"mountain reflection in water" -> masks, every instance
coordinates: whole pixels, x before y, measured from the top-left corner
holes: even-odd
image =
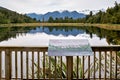
[[[99,38],[100,40],[105,39],[107,40],[105,41],[109,44],[116,45],[120,45],[120,31],[110,30],[103,29],[95,27],[91,27],[85,26],[81,27],[69,26],[70,27],[65,26],[61,27],[63,26],[58,26],[44,27],[46,26],[42,27],[43,26],[39,27],[0,27],[0,42],[1,40],[0,44],[1,46],[1,43],[4,44],[3,42],[6,41],[6,42],[12,39],[16,39],[21,36],[21,37],[25,37],[26,35],[35,35],[39,33],[42,33],[38,35],[41,35],[46,34],[48,38],[49,37],[53,36],[56,37],[61,38],[60,36],[67,38],[67,37],[71,36],[75,38],[77,38],[75,37],[79,38],[79,35],[84,35],[90,37],[92,40],[95,37]],[[40,37],[38,37],[36,38],[43,39],[48,39],[44,36]],[[29,37],[26,37],[29,41],[30,41]],[[96,45],[96,42],[95,43]]]

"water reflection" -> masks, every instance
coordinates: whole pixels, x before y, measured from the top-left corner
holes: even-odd
[[[16,38],[16,37],[24,35],[25,36],[27,34],[34,34],[41,33],[45,33],[49,36],[50,35],[57,36],[61,35],[67,37],[71,35],[74,36],[76,36],[80,34],[85,34],[89,35],[89,36],[91,39],[95,37],[92,35],[96,35],[96,36],[100,38],[98,39],[103,39],[105,38],[108,44],[119,45],[120,45],[120,39],[119,34],[120,36],[120,31],[108,30],[95,27],[86,27],[88,26],[80,27],[75,27],[71,26],[73,27],[68,26],[70,27],[65,26],[61,27],[62,26],[56,26],[54,27],[0,27],[0,40],[1,42],[7,40],[11,39],[12,38]]]

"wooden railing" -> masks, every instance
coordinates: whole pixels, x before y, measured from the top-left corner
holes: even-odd
[[[47,49],[48,51],[48,47],[5,47],[1,46],[0,49],[0,79],[10,80],[13,79],[17,80],[18,79],[39,79],[44,80],[48,79],[51,80],[55,79],[60,80],[66,79],[69,77],[68,73],[67,69],[69,65],[68,63],[66,66],[66,58],[65,56],[61,56],[57,57],[58,56],[51,57],[46,54],[48,54]],[[72,79],[111,79],[120,79],[120,46],[98,46],[94,47],[96,46],[92,47],[94,54],[93,56],[73,56],[73,72],[69,74],[72,74]]]

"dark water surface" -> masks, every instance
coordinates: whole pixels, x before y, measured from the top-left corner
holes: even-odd
[[[67,39],[88,39],[91,45],[99,46],[110,45],[120,45],[120,31],[118,31],[102,29],[95,27],[86,27],[88,26],[81,27],[77,27],[71,26],[73,27],[68,26],[70,27],[62,26],[64,27],[58,26],[54,26],[56,27],[50,26],[52,27],[46,27],[48,26],[44,27],[40,26],[41,27],[0,27],[0,46],[48,46],[49,39],[62,39],[60,38]]]

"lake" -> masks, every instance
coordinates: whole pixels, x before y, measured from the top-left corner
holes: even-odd
[[[0,27],[0,46],[48,46],[49,40],[50,39],[88,39],[90,44],[90,45],[94,46],[98,46],[115,45],[120,45],[120,31],[110,30],[103,29],[95,27],[90,27],[86,26],[80,27],[76,26],[78,27],[72,26],[48,26],[50,27],[44,26],[45,27],[41,26],[37,26],[39,27]]]
[[[50,39],[88,39],[90,44],[90,45],[94,46],[98,46],[115,45],[120,45],[120,31],[102,29],[95,27],[91,27],[85,26],[81,27],[69,26],[70,27],[65,26],[61,27],[62,26],[54,26],[49,27],[45,26],[39,26],[37,27],[0,27],[0,46],[48,46],[49,40]],[[15,54],[12,54],[12,77],[15,77]],[[5,64],[5,56],[6,55],[2,54],[2,64],[3,62],[2,69],[2,76],[5,76],[5,68],[4,70]],[[31,65],[32,54],[29,54],[29,67],[31,67],[32,63]],[[26,54],[23,54],[24,58],[23,56],[24,63],[23,61],[24,66],[26,63]],[[18,65],[20,62],[20,55],[18,52]],[[23,74],[25,75],[26,73],[26,67],[24,67],[24,71]],[[35,60],[37,60],[37,55],[35,52],[34,58],[35,56]],[[20,73],[20,66],[18,66],[18,73]],[[18,77],[20,77],[20,74],[18,74]],[[42,66],[42,62],[40,65]],[[42,59],[42,55],[41,58],[39,59]],[[84,68],[87,69],[87,67]],[[86,63],[88,63],[87,61]],[[96,75],[98,75],[97,73]],[[25,77],[27,76],[23,76]],[[92,59],[91,60],[92,62]]]

